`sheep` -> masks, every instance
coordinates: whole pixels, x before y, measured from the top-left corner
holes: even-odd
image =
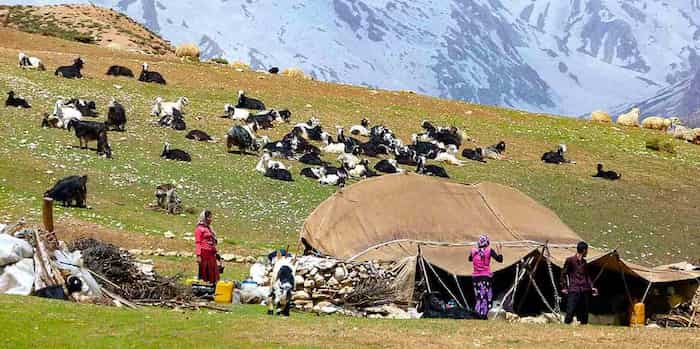
[[[189,59],[199,60],[201,52],[199,48],[196,44],[190,43],[186,43],[188,44],[183,44],[176,47],[175,53],[177,57]]]
[[[262,155],[258,163],[255,168],[256,171],[263,174],[270,168],[274,167],[275,168],[282,169],[286,170],[287,168],[283,163],[278,161],[272,160],[272,156],[269,152],[265,151]]]
[[[108,111],[107,120],[105,121],[105,125],[108,130],[125,131],[125,126],[127,121],[125,108],[118,102],[113,97],[108,107]]]
[[[445,178],[449,178],[449,176],[445,170],[445,169],[439,166],[435,165],[425,165],[426,157],[424,156],[419,156],[416,171],[419,174],[440,177]]]
[[[675,138],[683,140],[694,143],[700,139],[700,132],[698,132],[699,129],[692,129],[682,125],[672,125],[668,132]]]
[[[240,90],[238,93],[238,99],[235,108],[247,109],[252,110],[265,110],[266,108],[263,102],[257,99],[247,97],[244,91]]]
[[[250,123],[245,125],[236,125],[229,129],[226,135],[226,141],[227,151],[231,153],[231,148],[234,146],[238,147],[241,153],[246,154],[247,149],[251,149],[254,151],[258,151],[262,145],[263,146],[267,144],[267,139],[263,137],[260,140],[256,139],[256,133],[258,129],[258,125],[254,123]]]
[[[651,117],[648,117],[643,120],[641,126],[647,129],[660,130],[666,132],[670,127],[679,123],[681,120],[675,117],[670,118],[666,118],[655,116]]]
[[[397,173],[401,173],[405,172],[405,170],[400,168],[398,165],[397,161],[393,159],[385,159],[378,162],[374,165],[374,169],[379,172],[384,173],[392,174]]]
[[[280,167],[278,162],[276,161],[268,167],[265,172],[263,176],[277,180],[290,182],[294,180],[293,179],[291,173],[285,168]]]
[[[113,76],[123,76],[133,78],[134,74],[132,70],[126,67],[118,65],[111,65],[106,73],[106,75]]]
[[[193,130],[189,132],[188,132],[185,138],[197,141],[213,141],[212,137],[205,132],[200,130]]]
[[[292,293],[295,287],[295,269],[290,257],[284,257],[278,259],[274,264],[272,272],[272,278],[271,282],[272,288],[271,293],[267,300],[268,306],[268,315],[274,315],[276,311],[283,316],[289,316],[292,302]]]
[[[60,128],[66,128],[69,122],[74,119],[78,120],[82,120],[82,114],[77,110],[73,108],[64,106],[64,100],[59,98],[59,100],[55,104],[52,116],[52,118],[58,120],[55,121],[55,125]]]
[[[164,158],[170,160],[187,162],[191,162],[191,156],[185,151],[178,149],[171,149],[169,143],[165,143],[163,150],[161,154],[161,158]]]
[[[470,160],[477,161],[484,163],[486,163],[486,162],[483,149],[479,147],[478,147],[474,149],[464,149],[462,153],[462,156]]]
[[[638,108],[632,108],[628,113],[622,114],[619,116],[616,123],[623,126],[638,127],[639,127],[639,123],[640,109]]]
[[[610,115],[607,112],[598,110],[597,111],[593,111],[591,114],[591,121],[595,122],[606,123],[612,123],[612,119]]]
[[[98,116],[96,104],[94,101],[89,101],[81,99],[73,98],[65,102],[65,106],[74,108],[80,112],[82,116],[96,117]]]
[[[483,150],[483,157],[488,159],[499,160],[503,159],[504,157],[503,153],[506,151],[506,144],[504,141],[500,141],[500,142],[494,145],[492,145]]]
[[[574,161],[566,160],[564,156],[567,150],[566,144],[560,144],[557,148],[557,150],[544,153],[541,158],[541,161],[552,164],[575,163]]]
[[[604,171],[603,168],[603,164],[599,163],[597,165],[597,173],[592,176],[592,177],[597,178],[601,178],[609,180],[617,180],[621,179],[622,175],[614,171]]]
[[[166,81],[160,73],[152,71],[148,71],[149,67],[147,63],[143,63],[141,72],[138,80],[142,82],[150,83],[154,83],[166,85]]]
[[[366,137],[370,137],[370,131],[368,130],[369,126],[369,120],[365,118],[364,117],[361,121],[360,125],[355,125],[350,128],[350,133],[357,136],[358,135]]]
[[[75,78],[82,78],[81,70],[84,66],[85,62],[80,57],[76,58],[71,66],[62,66],[57,68],[54,75],[72,79]]]
[[[18,63],[20,68],[27,69],[35,69],[41,71],[45,71],[46,69],[43,63],[39,58],[35,57],[31,57],[22,52],[18,54],[19,61]]]
[[[88,178],[85,174],[84,176],[72,176],[66,177],[60,180],[50,189],[44,193],[44,197],[47,197],[59,202],[64,206],[68,207],[73,206],[74,202],[76,207],[83,208],[87,207],[86,203],[87,189],[86,185]]]
[[[464,166],[464,161],[457,159],[455,155],[458,151],[457,147],[453,144],[449,144],[446,151],[438,153],[434,161],[443,162],[458,166]]]
[[[163,184],[156,187],[155,194],[157,200],[157,204],[159,208],[166,210],[170,214],[178,214],[181,210],[181,200],[176,193],[176,187],[172,184]]]
[[[14,91],[9,91],[8,93],[8,97],[5,102],[5,107],[12,107],[23,108],[27,109],[32,107],[31,106],[25,99],[20,97],[16,97]]]

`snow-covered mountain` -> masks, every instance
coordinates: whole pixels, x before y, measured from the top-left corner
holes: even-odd
[[[257,68],[299,66],[319,79],[393,89],[410,89],[441,97],[569,115],[580,115],[593,110],[634,102],[689,79],[700,67],[700,0],[283,0],[94,0],[85,1],[124,12],[175,43],[197,42],[207,57],[220,56],[247,61]],[[68,0],[10,1],[10,3],[33,4],[64,3]]]

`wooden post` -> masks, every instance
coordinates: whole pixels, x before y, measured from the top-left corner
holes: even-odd
[[[44,229],[49,232],[54,232],[53,208],[53,199],[45,197],[43,200],[43,205],[42,214]]]

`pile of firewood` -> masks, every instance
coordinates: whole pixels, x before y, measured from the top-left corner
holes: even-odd
[[[698,288],[692,301],[683,303],[672,309],[669,314],[661,315],[656,315],[655,320],[657,325],[664,327],[691,327],[700,328],[700,288]]]
[[[111,244],[90,238],[84,238],[75,241],[68,246],[72,250],[81,250],[85,267],[95,274],[102,287],[128,300],[167,300],[179,298],[187,298],[187,288],[178,282],[179,277],[166,278],[153,273],[145,273],[137,267],[135,259],[127,252]]]

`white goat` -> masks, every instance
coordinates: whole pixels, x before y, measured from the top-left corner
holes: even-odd
[[[458,151],[457,147],[451,143],[447,148],[446,151],[438,153],[434,161],[443,162],[458,166],[463,166],[466,161],[459,160],[455,155]]]
[[[361,160],[356,156],[352,154],[346,153],[342,153],[344,154],[339,155],[337,159],[339,161],[345,165],[349,169],[353,169],[358,165],[359,165]]]
[[[255,168],[257,172],[264,174],[269,168],[287,169],[287,167],[281,162],[273,160],[269,152],[264,152]]]
[[[19,60],[19,67],[27,69],[45,70],[45,67],[43,63],[39,58],[35,57],[31,57],[22,52],[20,52],[18,56]]]
[[[64,99],[59,99],[55,104],[52,116],[53,118],[58,120],[56,126],[63,128],[67,128],[68,123],[72,120],[75,119],[79,121],[82,120],[82,114],[77,109],[70,107],[64,106]]]
[[[345,153],[345,144],[341,143],[333,142],[333,140],[328,133],[323,132],[321,136],[324,147],[322,147],[322,151],[327,153],[340,154]]]
[[[172,116],[176,108],[181,114],[184,114],[183,110],[184,106],[189,103],[188,97],[180,97],[174,102],[164,102],[161,98],[160,103],[160,116],[166,116],[164,115]]]

